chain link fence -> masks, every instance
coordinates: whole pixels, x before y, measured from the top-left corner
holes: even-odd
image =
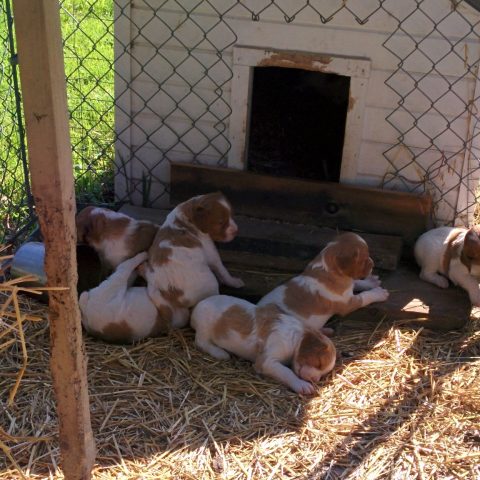
[[[389,67],[377,67],[383,86],[391,95],[375,111],[386,138],[376,143],[378,175],[369,179],[370,185],[433,194],[439,220],[467,222],[475,215],[479,175],[478,150],[478,83],[480,19],[473,0],[407,0],[400,2],[393,0],[181,0],[62,0],[60,4],[76,189],[78,202],[115,205],[124,201],[145,206],[163,205],[168,201],[170,161],[227,166],[231,147],[229,128],[232,113],[233,47],[250,35],[252,43],[262,30],[283,28],[284,37],[302,35],[301,27],[328,29],[341,45],[342,36],[335,37],[335,27],[346,36],[355,34],[362,43],[362,30],[369,30],[377,43],[371,47],[383,51]],[[0,80],[0,99],[5,107],[2,111],[0,159],[1,188],[0,239],[13,238],[31,225],[34,211],[29,185],[9,0],[4,0],[0,7],[0,34],[3,70]]]

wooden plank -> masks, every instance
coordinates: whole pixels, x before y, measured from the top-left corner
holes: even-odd
[[[471,312],[471,304],[467,294],[463,289],[451,286],[447,289],[442,289],[432,284],[420,280],[418,276],[418,267],[410,265],[404,265],[396,271],[382,275],[382,286],[390,291],[390,297],[386,302],[373,304],[348,316],[349,319],[365,322],[371,320],[376,321],[384,317],[390,321],[395,321],[405,325],[420,326],[435,330],[445,331],[462,328],[469,319]]]
[[[15,0],[13,2],[25,117],[33,195],[46,250],[45,267],[49,287],[68,287],[64,290],[52,291],[49,296],[49,317],[51,345],[51,370],[56,400],[59,425],[59,442],[62,458],[62,469],[66,479],[89,479],[95,457],[95,446],[91,427],[86,372],[86,365],[76,287],[77,283],[76,239],[74,218],[75,202],[66,92],[58,0]]]
[[[289,178],[282,178],[229,169],[173,163],[171,167],[171,199],[173,203],[181,202],[194,195],[220,190],[227,196],[238,214],[266,219],[272,219],[341,229],[402,236],[407,245],[412,245],[418,236],[431,226],[432,199],[427,195],[415,195],[401,192],[322,182],[318,182]]]
[[[235,219],[239,227],[239,234],[232,242],[218,245],[223,260],[251,267],[267,267],[277,270],[292,272],[301,271],[310,260],[330,241],[337,235],[338,231],[334,229],[296,224],[284,223],[277,221],[256,219],[235,214]],[[397,266],[401,255],[403,243],[401,237],[362,233],[362,237],[366,240],[370,248],[370,252],[376,266],[381,269],[394,270]],[[168,211],[124,205],[120,211],[136,219],[148,220],[160,224],[164,221]]]

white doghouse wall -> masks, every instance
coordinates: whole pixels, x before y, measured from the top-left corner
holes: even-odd
[[[477,98],[479,94],[478,66],[480,44],[475,25],[480,21],[479,13],[463,1],[453,9],[451,0],[392,1],[381,4],[377,1],[310,1],[311,6],[334,17],[324,24],[317,13],[308,6],[299,12],[299,0],[276,0],[275,5],[261,0],[237,2],[213,1],[206,2],[145,0],[116,1],[115,18],[116,163],[119,172],[116,176],[116,195],[121,198],[129,192],[132,203],[142,204],[142,176],[152,178],[148,199],[156,206],[168,205],[169,161],[183,161],[245,169],[245,149],[248,133],[248,112],[253,66],[272,65],[338,73],[351,77],[350,102],[346,125],[340,182],[420,192],[426,189],[435,197],[437,223],[472,221],[478,180]],[[354,16],[369,19],[361,25]]]

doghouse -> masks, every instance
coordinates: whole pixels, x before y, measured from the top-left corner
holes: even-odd
[[[115,20],[116,118],[116,197],[138,206],[145,202],[154,207],[169,206],[170,162],[185,162],[285,176],[430,194],[434,201],[435,222],[467,224],[473,219],[479,174],[477,158],[478,141],[476,116],[478,97],[478,36],[470,26],[477,24],[478,12],[465,1],[453,8],[450,1],[405,4],[356,2],[351,5],[323,2],[239,2],[217,6],[202,2],[194,7],[172,2],[160,5],[155,2],[116,2]]]
[[[265,271],[297,272],[332,233],[322,228],[356,230],[368,235],[377,266],[388,271],[398,270],[400,256],[411,257],[411,246],[420,233],[434,225],[472,223],[475,214],[478,173],[476,151],[478,142],[476,125],[478,36],[468,26],[478,15],[473,6],[463,2],[454,9],[447,1],[407,5],[376,5],[328,6],[321,2],[269,4],[246,2],[219,6],[203,3],[188,8],[177,3],[160,4],[123,2],[116,7],[116,161],[115,195],[130,205],[122,209],[134,216],[156,220],[162,214],[132,209],[131,205],[166,208],[195,194],[220,189],[231,199],[238,214],[243,215],[241,237],[223,253],[225,262],[259,271],[243,295],[256,297],[272,285],[265,280]],[[438,292],[424,294],[425,286],[412,271],[399,281],[412,287],[407,296],[393,295],[391,315],[398,311],[415,319],[422,318],[431,307],[442,317],[452,299],[438,307]],[[452,290],[463,307],[461,317],[468,318],[469,307],[460,291]],[[398,282],[393,278],[386,284],[398,292]],[[269,222],[287,222],[283,227]]]

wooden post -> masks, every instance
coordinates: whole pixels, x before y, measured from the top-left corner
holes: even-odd
[[[58,0],[14,0],[13,5],[29,156],[32,190],[46,250],[45,269],[49,286],[69,287],[65,291],[51,292],[49,298],[49,313],[51,348],[51,368],[57,403],[62,468],[66,479],[89,479],[95,457],[95,446],[91,428],[86,373],[86,364],[77,294],[76,237],[74,218],[76,208],[75,201],[65,79]]]

